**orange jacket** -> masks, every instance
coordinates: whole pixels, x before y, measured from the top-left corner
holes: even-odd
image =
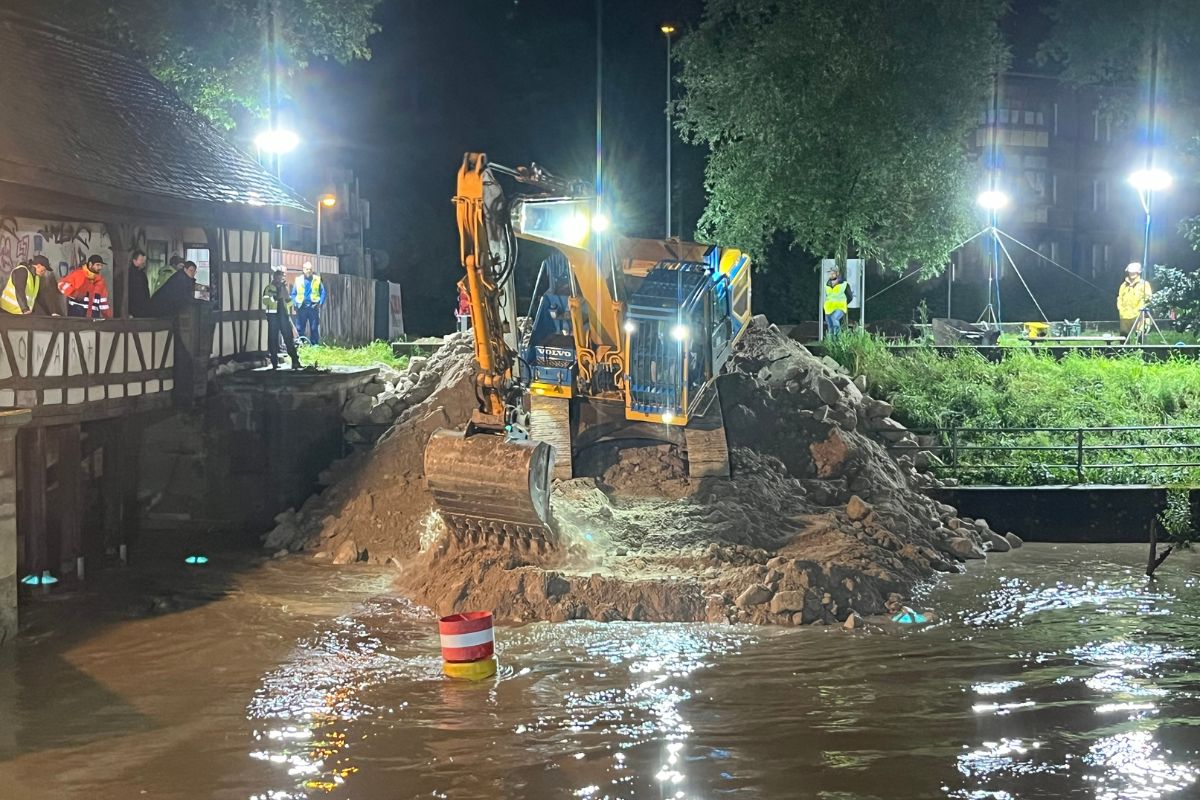
[[[102,275],[92,273],[85,267],[80,267],[67,274],[58,284],[59,290],[66,297],[69,315],[96,318],[102,316],[107,319],[112,319],[111,304],[107,286]]]

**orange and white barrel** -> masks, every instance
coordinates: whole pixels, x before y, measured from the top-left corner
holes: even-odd
[[[448,676],[476,680],[487,678],[495,673],[493,615],[486,611],[474,611],[442,617],[439,621],[439,630],[444,671]]]

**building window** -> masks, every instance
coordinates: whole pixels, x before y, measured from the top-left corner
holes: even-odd
[[[1058,136],[1059,130],[1059,106],[1057,102],[1053,102],[1053,112],[1052,110],[1053,118],[1052,128],[1054,134]]]
[[[1057,174],[1051,174],[1050,179],[1050,202],[1053,204],[1057,204],[1058,200],[1058,187]]]
[[[1111,118],[1106,114],[1102,114],[1099,110],[1093,111],[1093,138],[1094,142],[1111,142]]]
[[[1092,203],[1092,208],[1093,212],[1102,212],[1108,210],[1108,185],[1106,180],[1093,180],[1092,185],[1093,192]]]
[[[189,245],[186,246],[184,257],[186,261],[192,261],[197,264],[197,272],[195,278],[196,283],[201,286],[210,286],[210,251],[208,247],[201,245]]]
[[[1092,273],[1092,277],[1098,277],[1105,271],[1111,260],[1111,245],[1100,243],[1093,243],[1092,248],[1091,269]]]

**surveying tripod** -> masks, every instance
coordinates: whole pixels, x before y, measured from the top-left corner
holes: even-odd
[[[1149,329],[1153,328],[1160,338],[1163,344],[1168,344],[1167,339],[1159,327],[1148,306],[1142,306],[1125,340],[1123,345],[1144,344]]]

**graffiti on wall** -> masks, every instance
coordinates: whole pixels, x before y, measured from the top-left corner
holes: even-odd
[[[6,280],[14,265],[36,255],[46,255],[54,271],[61,277],[96,253],[104,258],[106,263],[112,264],[112,245],[107,231],[101,223],[47,222],[3,216],[0,220],[0,281]]]

